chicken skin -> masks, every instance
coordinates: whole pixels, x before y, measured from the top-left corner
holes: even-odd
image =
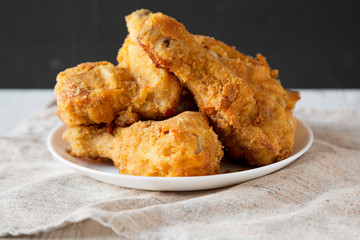
[[[222,42],[210,37],[197,35],[193,37],[205,48],[209,50],[212,55],[220,59],[223,64],[230,69],[240,77],[246,80],[250,87],[253,89],[255,98],[257,102],[261,123],[259,124],[266,133],[271,139],[281,136],[280,142],[282,146],[288,149],[291,149],[294,142],[294,136],[296,128],[296,123],[293,124],[289,121],[293,121],[292,112],[295,106],[295,104],[300,98],[299,92],[284,89],[276,78],[278,77],[278,71],[271,69],[265,58],[259,53],[256,58],[249,57]],[[267,114],[271,112],[272,116],[271,119]],[[267,121],[261,120],[262,119],[267,119]]]
[[[59,73],[57,77],[57,82],[54,88],[58,106],[58,116],[64,123],[70,126],[110,123],[116,120],[123,122],[128,122],[127,117],[131,115],[131,119],[159,119],[169,117],[175,114],[179,105],[180,97],[177,91],[182,91],[177,80],[175,90],[172,89],[172,84],[168,85],[166,80],[163,84],[163,92],[159,91],[156,99],[152,98],[153,94],[146,90],[150,90],[156,93],[155,89],[147,86],[139,86],[136,80],[130,74],[127,69],[116,67],[108,62],[95,62],[93,63],[83,63]],[[147,104],[140,104],[138,103],[146,100]],[[175,100],[169,105],[169,99]],[[176,94],[176,100],[172,97]]]
[[[119,52],[117,59],[119,63],[119,67],[114,67],[111,63],[107,62],[85,63],[66,70],[58,74],[55,89],[59,110],[58,114],[61,120],[66,124],[71,126],[80,125],[86,125],[98,123],[108,123],[112,122],[117,114],[125,110],[127,114],[136,113],[142,119],[162,119],[176,114],[182,92],[182,88],[177,78],[171,73],[164,69],[158,69],[147,55],[138,44],[136,37],[147,17],[151,12],[144,10],[139,10],[126,17],[129,34]]]
[[[109,123],[113,121],[118,112],[126,110],[131,104],[132,99],[137,95],[138,87],[131,75],[124,69],[115,67],[110,62],[98,62],[94,63],[84,63],[80,64],[76,67],[70,68],[58,74],[57,79],[57,83],[55,87],[55,93],[59,110],[58,113],[59,118],[66,124],[70,126],[81,125],[85,125],[99,123]]]
[[[278,74],[263,63],[259,64],[259,69],[252,64],[246,64],[246,56],[238,52],[231,52],[224,58],[215,55],[206,48],[176,20],[161,13],[156,13],[148,17],[138,38],[140,44],[157,66],[167,69],[176,75],[184,87],[188,88],[194,96],[198,106],[210,119],[211,123],[227,149],[230,156],[235,159],[245,159],[249,164],[261,166],[285,159],[292,151],[296,126],[296,122],[292,115],[292,111],[288,108],[286,91],[282,88],[279,82],[273,78]],[[263,60],[250,59],[254,64]]]
[[[206,116],[198,112],[184,112],[174,117],[163,121],[140,121],[135,123],[129,127],[124,128],[118,127],[114,128],[113,132],[109,133],[106,128],[98,125],[68,127],[63,136],[64,140],[68,143],[71,154],[78,157],[105,158],[111,158],[121,174],[125,174],[143,176],[156,176],[173,177],[210,175],[219,173],[220,169],[220,161],[223,155],[222,146],[217,136],[210,126]]]
[[[220,59],[226,66],[230,68],[240,77],[244,78],[249,83],[255,83],[256,85],[251,87],[256,87],[257,84],[263,88],[265,84],[272,94],[278,94],[277,101],[282,101],[284,93],[279,81],[277,80],[278,76],[278,70],[271,69],[265,58],[259,53],[255,59],[238,51],[233,47],[211,37],[199,35],[194,35],[195,40],[201,44],[205,48],[214,56]],[[286,89],[285,90],[287,105],[288,109],[293,110],[296,103],[300,98],[299,92]],[[275,86],[270,90],[269,86]]]
[[[137,36],[142,28],[145,21],[151,13],[149,10],[141,9],[125,17],[129,33],[122,47],[119,51],[117,58],[120,67],[126,68],[136,81],[136,82],[139,87],[139,94],[133,101],[133,109],[146,119],[159,119],[163,117],[168,117],[174,115],[179,104],[181,95],[182,88],[178,80],[175,75],[171,73],[166,69],[158,69],[140,46],[137,40]]]

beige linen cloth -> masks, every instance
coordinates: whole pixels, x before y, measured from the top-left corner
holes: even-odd
[[[296,116],[309,124],[314,133],[315,139],[313,145],[307,153],[285,168],[272,174],[234,186],[212,190],[189,192],[160,192],[129,189],[111,185],[86,177],[55,160],[47,150],[46,139],[50,131],[59,121],[55,115],[56,105],[52,104],[28,117],[17,130],[4,137],[0,137],[0,236],[31,234],[52,230],[69,224],[91,219],[111,228],[120,236],[126,239],[360,239],[360,112],[350,111],[297,111]]]

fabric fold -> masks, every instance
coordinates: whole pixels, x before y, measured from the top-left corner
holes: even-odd
[[[0,138],[0,236],[31,234],[52,230],[89,219],[111,228],[120,236],[131,239],[185,239],[189,238],[204,239],[224,239],[231,238],[258,239],[353,239],[360,238],[360,112],[352,111],[339,111],[297,110],[294,115],[311,126],[315,137],[314,143],[310,150],[290,165],[272,174],[237,185],[213,190],[188,192],[160,192],[131,189],[111,185],[87,177],[56,161],[47,150],[46,139],[49,133],[59,122],[55,114],[57,107],[51,104],[28,117],[16,130],[6,136]]]

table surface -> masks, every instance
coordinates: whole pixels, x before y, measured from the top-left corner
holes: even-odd
[[[1,121],[0,130],[0,135],[4,135],[10,132],[20,124],[26,116],[54,101],[54,94],[52,89],[34,90],[0,89],[0,117]],[[333,110],[355,110],[360,111],[360,89],[348,90],[350,89],[337,90],[309,90],[299,89],[301,96],[301,100],[297,103],[295,113],[304,109]],[[80,239],[115,239],[119,237],[109,228],[103,226],[92,220],[86,220],[82,222],[74,224],[70,224],[65,227],[48,232],[29,236],[22,236],[21,239],[57,239],[61,238]]]

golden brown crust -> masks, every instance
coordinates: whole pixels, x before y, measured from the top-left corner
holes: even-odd
[[[174,75],[167,70],[163,69],[158,69],[144,52],[137,42],[136,37],[143,25],[144,21],[151,12],[147,10],[139,10],[126,17],[129,34],[118,54],[119,67],[115,67],[110,63],[106,62],[86,63],[77,66],[66,70],[60,73],[57,78],[57,83],[55,87],[55,92],[59,109],[58,115],[63,122],[68,125],[85,125],[99,123],[109,123],[113,121],[117,113],[125,110],[128,112],[135,113],[142,119],[159,119],[169,117],[177,113],[176,109],[179,105],[182,89],[178,80]]]
[[[58,74],[57,79],[57,83],[55,87],[55,93],[59,110],[58,113],[59,118],[66,124],[72,126],[76,125],[100,123],[108,123],[113,121],[117,112],[127,109],[137,92],[137,87],[136,83],[126,70],[115,67],[110,63],[106,62],[97,62],[95,63],[83,63],[74,68],[70,68]]]
[[[233,46],[229,46],[222,42],[211,37],[199,35],[194,35],[195,40],[201,44],[205,48],[214,56],[218,58],[228,67],[233,70],[236,74],[244,79],[251,84],[252,82],[262,87],[262,88],[267,85],[267,88],[271,87],[270,91],[274,93],[279,96],[277,100],[281,102],[285,93],[286,96],[287,105],[289,109],[293,110],[297,101],[300,100],[300,96],[299,92],[286,89],[284,93],[282,88],[279,81],[277,80],[278,76],[278,70],[270,68],[265,57],[258,53],[256,58],[253,58],[250,56],[245,55],[238,51]],[[263,79],[267,82],[265,84]]]
[[[270,68],[265,57],[258,53],[256,59],[245,55],[235,50],[235,48],[229,46],[222,42],[206,36],[195,36],[196,40],[201,43],[204,48],[214,52],[213,55],[220,59],[224,65],[225,65],[240,77],[246,80],[254,92],[255,98],[257,102],[259,113],[256,123],[266,134],[274,145],[277,141],[282,148],[279,154],[279,159],[287,157],[290,153],[292,149],[296,127],[296,122],[292,115],[295,104],[300,98],[299,92],[284,89],[276,78],[278,77],[278,71]],[[274,148],[270,144],[268,148]]]
[[[300,100],[300,93],[298,91],[288,90],[290,89],[285,89],[285,90],[287,94],[287,102],[288,108],[292,111],[295,107],[296,102]]]
[[[219,171],[219,162],[222,155],[221,145],[216,136],[209,127],[206,119],[198,113],[184,113],[163,122],[136,122],[141,119],[158,119],[174,115],[192,107],[193,103],[191,94],[184,94],[182,98],[184,102],[179,105],[182,89],[180,83],[192,92],[201,111],[209,117],[212,124],[229,151],[229,155],[236,159],[242,158],[254,165],[266,165],[283,159],[290,154],[294,141],[296,122],[292,115],[295,104],[300,98],[297,92],[283,89],[277,77],[279,72],[270,68],[265,58],[259,53],[255,59],[243,54],[222,42],[206,36],[195,36],[186,31],[185,27],[171,18],[160,13],[154,14],[147,10],[138,10],[126,17],[129,34],[118,54],[119,67],[115,67],[109,62],[85,63],[60,73],[55,88],[59,109],[58,116],[68,125],[86,125],[98,123],[107,123],[105,125],[69,127],[64,136],[75,156],[102,157],[109,157],[113,159],[120,172],[126,174],[154,176],[185,176],[213,174]]]
[[[204,39],[208,42],[213,43],[210,48],[204,48],[190,33],[186,31],[185,27],[174,19],[160,13],[149,16],[138,39],[141,45],[156,63],[167,68],[177,76],[183,85],[193,93],[200,109],[208,115],[217,132],[233,158],[245,158],[250,164],[259,165],[266,165],[285,158],[290,154],[294,140],[294,135],[296,127],[296,122],[287,108],[286,93],[278,81],[273,78],[277,76],[277,71],[270,69],[265,59],[260,55],[255,59],[250,58],[223,44],[219,44],[213,39]],[[210,52],[209,49],[223,51],[217,56]]]
[[[144,51],[139,45],[136,38],[142,28],[145,21],[151,13],[149,10],[140,9],[125,17],[129,34],[120,50],[119,50],[117,58],[120,67],[128,69],[130,74],[134,77],[139,87],[139,94],[133,101],[133,105],[134,111],[138,112],[143,118],[152,119],[161,118],[165,116],[168,117],[176,113],[175,109],[178,107],[180,101],[181,91],[181,87],[176,76],[165,69],[158,69],[155,65]]]
[[[124,112],[138,115],[137,119],[155,119],[169,117],[176,114],[176,109],[179,104],[181,89],[177,79],[171,82],[170,79],[164,78],[153,85],[145,84],[138,85],[137,81],[132,77],[126,69],[114,66],[108,62],[97,62],[93,63],[84,63],[72,68],[70,68],[58,74],[55,89],[58,107],[58,117],[66,124],[72,126],[105,123],[109,123],[113,121],[117,114],[122,120],[128,116],[120,116]],[[171,74],[174,79],[175,77]],[[151,74],[156,75],[156,73]]]
[[[126,128],[115,127],[112,134],[108,132],[105,127],[93,126],[84,126],[68,127],[63,136],[66,141],[69,145],[72,155],[79,157],[90,157],[94,158],[103,157],[112,159],[121,174],[125,174],[147,176],[165,176],[170,177],[210,175],[219,173],[220,169],[220,161],[223,155],[221,143],[209,125],[206,117],[200,113],[196,112],[185,112],[170,119],[158,122],[154,121],[148,121],[138,122]]]
[[[239,59],[239,58],[243,60],[247,59],[248,56],[247,56],[236,50],[234,46],[229,46],[226,44],[214,38],[206,36],[200,35],[194,35],[194,39],[206,49],[214,56],[217,58],[228,59],[226,58],[235,59]]]

